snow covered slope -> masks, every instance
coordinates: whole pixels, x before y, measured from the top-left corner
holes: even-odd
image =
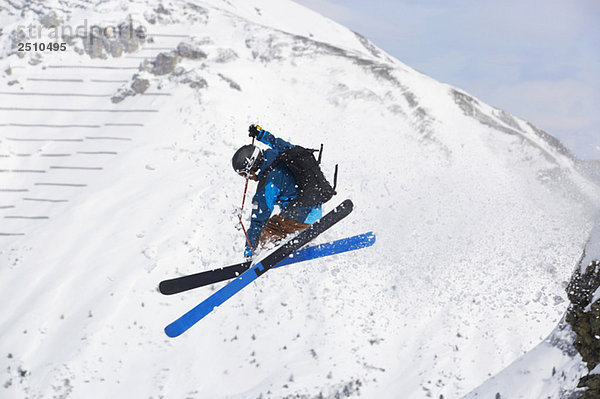
[[[492,377],[467,395],[465,399],[501,397],[526,399],[531,398],[571,398],[574,391],[581,391],[576,388],[581,376],[585,375],[587,370],[581,357],[573,346],[574,334],[570,326],[562,319],[558,326],[545,340],[516,360],[498,374]]]
[[[512,398],[597,398],[599,394],[598,383],[600,346],[598,342],[600,327],[596,322],[600,307],[600,271],[597,266],[600,259],[600,219],[595,223],[567,289],[570,302],[569,307],[564,317],[555,329],[544,341],[515,361],[505,369],[468,394],[465,398],[485,398],[498,396]]]
[[[599,188],[576,170],[577,161],[554,137],[463,92],[414,71],[350,31],[292,2],[279,0],[221,1],[20,1],[1,2],[0,71],[0,296],[0,379],[5,397],[87,397],[300,398],[357,396],[391,398],[462,397],[538,344],[554,330],[567,306],[564,289],[598,209]],[[249,123],[259,123],[278,136],[307,147],[324,144],[323,166],[328,177],[339,162],[338,195],[329,206],[351,197],[357,207],[351,216],[322,237],[323,241],[373,230],[379,239],[373,248],[269,272],[180,338],[167,339],[162,327],[212,293],[211,287],[163,298],[155,288],[164,279],[241,261],[244,237],[235,227],[244,183],[229,167],[233,151],[249,141],[246,130]],[[46,42],[55,27],[88,27],[69,34],[67,51],[18,53],[18,41]],[[28,39],[31,22],[43,37]]]

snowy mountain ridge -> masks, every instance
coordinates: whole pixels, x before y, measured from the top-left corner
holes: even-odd
[[[393,59],[359,35],[290,1],[170,1],[157,4],[141,1],[26,1],[1,2],[0,72],[0,278],[5,309],[0,317],[0,378],[9,397],[104,397],[126,393],[133,397],[252,398],[381,397],[463,397],[485,383],[534,347],[532,357],[540,360],[538,377],[551,378],[553,368],[572,372],[538,388],[549,397],[574,388],[583,366],[576,354],[558,349],[547,337],[569,335],[561,321],[567,306],[565,288],[598,212],[600,188],[579,172],[579,162],[552,136],[453,87],[438,82]],[[213,292],[208,288],[164,298],[155,289],[160,280],[241,261],[244,237],[235,227],[244,183],[229,168],[234,149],[248,142],[246,126],[257,122],[293,144],[325,147],[323,166],[328,177],[340,163],[339,194],[327,207],[351,197],[357,206],[352,215],[321,238],[325,241],[374,230],[378,238],[374,248],[270,272],[175,341],[164,336],[163,327]],[[53,26],[78,26],[87,21],[88,34],[66,38],[67,52],[19,52],[17,25],[42,24],[46,35]],[[92,35],[91,26],[115,27],[124,22],[133,28],[122,35]]]

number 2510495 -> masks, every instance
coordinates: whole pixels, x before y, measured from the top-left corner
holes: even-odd
[[[34,51],[38,52],[49,51],[67,51],[67,43],[61,43],[55,42],[43,43],[33,42],[34,43],[26,42],[18,43],[18,52],[27,52]]]

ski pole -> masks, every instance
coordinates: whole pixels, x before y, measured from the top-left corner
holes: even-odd
[[[247,230],[246,230],[242,220],[242,215],[245,203],[247,192],[249,177],[247,173],[245,180],[245,185],[242,203],[241,207],[240,212],[238,215],[239,222],[241,226],[245,236],[247,242],[252,253],[253,255],[254,253],[254,249],[248,235]],[[252,141],[252,145],[254,145],[255,138],[253,136]]]
[[[239,221],[245,236],[248,244],[253,255],[254,251],[254,250],[249,238],[248,234],[246,230],[242,221],[242,216],[240,215],[242,214],[238,215]]]

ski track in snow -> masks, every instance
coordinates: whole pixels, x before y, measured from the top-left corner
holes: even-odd
[[[575,373],[581,364],[544,341],[555,329],[568,305],[564,289],[592,226],[599,190],[577,172],[573,159],[530,125],[417,72],[386,55],[349,30],[288,1],[256,0],[242,4],[225,1],[168,1],[161,7],[144,2],[15,2],[5,5],[6,32],[38,19],[52,9],[68,24],[115,24],[130,17],[147,28],[152,41],[118,58],[92,59],[73,50],[79,40],[64,53],[10,54],[9,36],[1,37],[0,52],[0,255],[3,312],[0,317],[0,380],[6,397],[137,397],[240,398],[304,398],[354,396],[392,398],[463,397],[529,351],[527,365],[541,364],[535,378],[547,378],[546,352],[557,368]],[[350,197],[357,207],[351,216],[318,239],[322,242],[373,230],[378,236],[374,247],[269,272],[178,339],[168,339],[161,329],[224,284],[164,297],[155,289],[161,280],[241,261],[244,239],[235,226],[244,183],[229,168],[234,149],[246,142],[249,123],[260,123],[277,136],[308,147],[324,143],[323,168],[328,177],[339,162],[339,193],[328,207]],[[206,59],[181,58],[174,73],[157,76],[137,69],[141,62],[176,47],[184,41],[206,53]],[[111,98],[134,83],[136,74],[150,82],[149,90],[114,104]],[[538,387],[540,393],[557,391],[555,383]],[[494,381],[483,387],[494,392]]]

